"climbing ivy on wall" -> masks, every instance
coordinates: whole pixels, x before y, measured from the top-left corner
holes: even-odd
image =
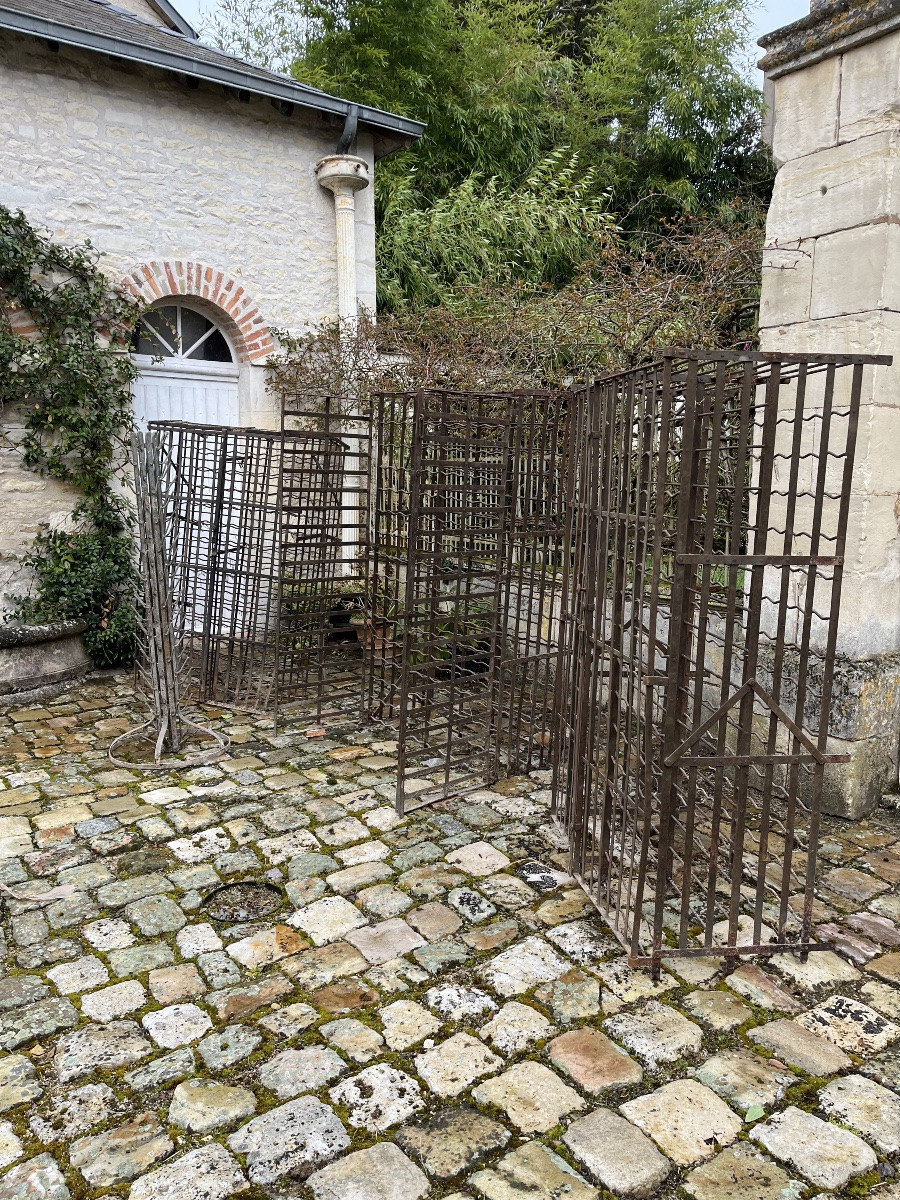
[[[15,408],[25,432],[17,444],[27,468],[74,486],[80,493],[69,529],[58,530],[43,525],[25,559],[36,579],[29,595],[12,597],[14,618],[31,624],[81,618],[86,621],[85,646],[97,665],[114,666],[131,660],[134,642],[133,567],[128,500],[114,487],[126,460],[128,437],[132,421],[131,387],[136,371],[127,349],[139,312],[138,303],[110,283],[98,266],[96,252],[90,244],[63,246],[29,223],[23,214],[0,206],[0,406]]]

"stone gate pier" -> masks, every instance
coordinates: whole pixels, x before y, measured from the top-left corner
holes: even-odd
[[[779,169],[768,218],[760,317],[762,350],[894,355],[894,366],[867,367],[864,375],[844,577],[833,709],[834,751],[850,753],[852,765],[835,769],[826,786],[826,811],[861,818],[886,795],[896,795],[900,722],[900,2],[895,0],[814,0],[809,16],[763,37],[767,136]]]

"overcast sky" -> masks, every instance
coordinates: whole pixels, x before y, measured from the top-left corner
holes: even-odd
[[[758,0],[752,40],[754,44],[757,37],[798,19],[809,12],[809,0]],[[174,4],[191,23],[198,23],[202,13],[216,10],[216,0],[173,0]]]

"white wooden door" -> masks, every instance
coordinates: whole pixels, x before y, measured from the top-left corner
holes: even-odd
[[[148,422],[157,420],[180,421],[212,425],[239,426],[238,371],[234,364],[203,362],[172,358],[154,362],[150,356],[138,355],[134,357],[141,370],[133,389],[134,416],[139,427],[145,428]]]

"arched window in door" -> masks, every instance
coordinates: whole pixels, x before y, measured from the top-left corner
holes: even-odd
[[[224,335],[215,323],[205,314],[180,302],[176,301],[163,304],[144,313],[140,319],[132,340],[132,348],[137,354],[201,362],[234,363],[234,356]]]
[[[235,426],[239,423],[238,383],[240,368],[231,345],[214,319],[204,312],[173,298],[166,300],[142,314],[132,339],[132,348],[139,371],[133,390],[135,419],[141,427],[152,420],[171,420],[210,425]]]

